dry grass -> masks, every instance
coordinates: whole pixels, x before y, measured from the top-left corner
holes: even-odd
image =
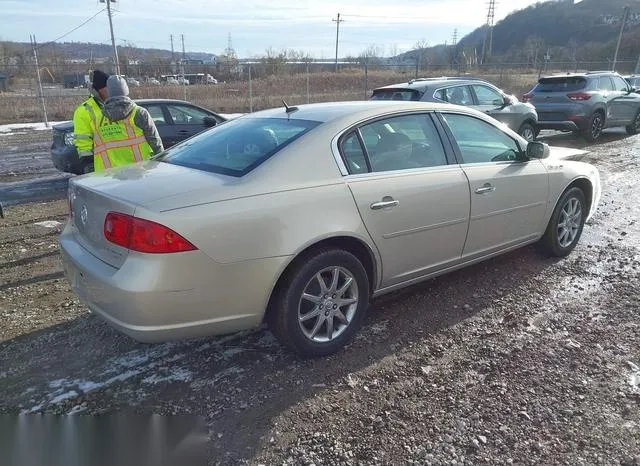
[[[251,81],[253,111],[280,106],[283,98],[290,105],[319,102],[355,100],[362,100],[369,96],[374,88],[393,83],[406,81],[414,76],[413,73],[394,72],[389,70],[369,72],[366,80],[362,70],[349,70],[338,73],[314,73],[309,75],[309,94],[307,98],[307,75],[303,74],[272,76]],[[136,98],[160,98],[183,99],[186,91],[186,100],[221,113],[248,112],[251,108],[249,100],[249,82],[245,80],[220,84],[213,86],[200,85],[192,86],[144,86],[131,89],[131,97]],[[39,99],[31,95],[21,95],[14,93],[0,93],[0,124],[8,123],[43,121],[41,104]],[[58,90],[55,96],[46,96],[46,103],[48,118],[53,121],[70,119],[74,109],[83,99],[84,95],[74,90]],[[510,74],[506,72],[479,76],[518,96],[529,90],[536,81],[537,76],[532,74]],[[453,70],[449,75],[456,75]],[[438,75],[447,74],[439,71]]]

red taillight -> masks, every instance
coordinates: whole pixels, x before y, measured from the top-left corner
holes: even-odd
[[[110,242],[134,251],[153,254],[183,252],[197,249],[194,245],[172,230],[160,224],[150,221],[115,212],[109,212],[105,218],[104,229],[104,236]]]
[[[567,94],[567,97],[572,100],[577,101],[584,101],[588,100],[592,97],[591,94],[590,94],[583,92],[574,92],[576,93],[571,93]]]
[[[531,93],[527,93],[522,96],[522,101],[526,103],[531,101],[531,100],[533,96]]]

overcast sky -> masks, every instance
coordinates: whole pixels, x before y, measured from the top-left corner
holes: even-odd
[[[352,0],[345,2],[329,0],[119,0],[115,4],[114,26],[116,39],[120,45],[125,39],[141,47],[170,49],[169,35],[174,34],[176,50],[182,48],[178,37],[184,33],[186,50],[221,54],[226,47],[229,33],[237,55],[242,58],[263,55],[268,47],[278,50],[289,48],[306,52],[317,58],[332,58],[335,54],[336,23],[332,21],[339,11],[345,22],[340,24],[339,56],[357,55],[371,45],[383,48],[385,54],[410,50],[417,41],[426,39],[431,45],[451,41],[455,28],[460,38],[486,22],[487,0]],[[0,0],[0,40],[29,41],[29,34],[34,33],[40,43],[55,39],[76,27],[106,6],[96,0]],[[66,37],[62,41],[97,42],[106,43],[110,41],[107,17],[105,12]],[[534,4],[537,0],[500,0],[496,8],[496,21],[513,11]]]

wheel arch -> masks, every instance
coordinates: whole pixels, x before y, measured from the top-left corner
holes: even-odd
[[[365,269],[369,282],[370,292],[372,295],[378,285],[378,280],[381,274],[380,263],[376,252],[366,241],[359,237],[343,234],[317,239],[310,244],[305,246],[299,251],[291,256],[290,260],[285,265],[280,272],[272,288],[267,305],[264,320],[266,320],[271,312],[273,312],[273,305],[279,293],[286,282],[289,274],[301,263],[308,257],[318,250],[335,248],[344,250],[354,255],[362,264]]]
[[[587,203],[587,212],[591,212],[592,207],[594,199],[593,195],[594,191],[594,187],[592,183],[588,178],[583,176],[578,177],[573,179],[560,193],[554,202],[553,209],[550,210],[549,218],[547,219],[547,223],[549,222],[553,213],[557,207],[560,200],[565,193],[570,189],[576,187],[582,190],[585,196],[585,199]]]

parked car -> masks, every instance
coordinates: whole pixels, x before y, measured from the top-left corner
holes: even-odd
[[[634,90],[636,92],[640,92],[640,75],[629,75],[631,76],[626,76],[624,77],[625,79]]]
[[[535,108],[531,104],[520,103],[515,96],[508,95],[490,83],[476,78],[462,77],[443,77],[441,78],[422,78],[414,79],[408,82],[381,87],[374,90],[370,100],[405,100],[412,101],[445,102],[453,104],[467,106],[486,113],[505,124],[527,140],[534,140],[537,135],[536,123],[538,119]]]
[[[580,133],[589,141],[593,142],[599,139],[604,128],[625,127],[628,134],[632,135],[640,132],[640,95],[633,92],[633,88],[617,73],[609,71],[595,71],[584,73],[576,73],[543,77],[539,79],[538,84],[529,92],[523,96],[523,100],[532,103],[537,109],[539,121],[538,126],[542,129],[550,129]]]
[[[166,79],[166,83],[170,85],[179,85],[180,83],[177,78],[171,77],[167,77]]]
[[[150,85],[159,85],[161,84],[159,80],[153,77],[149,77],[151,78],[147,78],[146,83]]]
[[[178,84],[183,85],[189,85],[190,83],[190,81],[186,78],[182,76],[178,76],[177,78]]]
[[[316,104],[267,110],[239,117],[169,149],[151,161],[71,179],[69,189],[70,218],[60,238],[64,269],[73,289],[95,314],[137,340],[152,342],[227,333],[257,327],[265,320],[281,342],[305,357],[331,354],[344,345],[361,326],[371,298],[536,242],[551,256],[567,256],[578,243],[585,221],[594,213],[601,194],[598,169],[586,163],[561,159],[543,142],[528,142],[484,113],[458,106],[415,102],[357,102]]]
[[[138,87],[140,86],[140,82],[136,79],[131,77],[127,77],[126,80],[127,84],[132,87]]]
[[[206,109],[184,101],[165,99],[145,99],[134,101],[148,110],[155,123],[165,148],[169,148],[175,144],[219,123],[226,121],[225,117]],[[51,149],[52,160],[55,167],[60,171],[78,174],[93,172],[93,158],[79,158],[73,140],[73,122],[69,121],[52,126],[52,133],[53,139]]]

